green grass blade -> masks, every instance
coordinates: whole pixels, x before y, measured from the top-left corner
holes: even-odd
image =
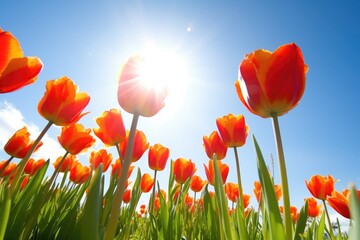
[[[352,222],[352,226],[350,227],[349,238],[351,240],[356,240],[360,239],[360,201],[358,197],[356,189],[354,185],[353,184],[350,188],[351,193],[350,194],[350,214],[353,221]]]
[[[306,201],[304,206],[302,208],[299,215],[299,218],[298,218],[295,230],[294,240],[301,240],[301,234],[303,234],[306,226],[308,214],[308,201]]]

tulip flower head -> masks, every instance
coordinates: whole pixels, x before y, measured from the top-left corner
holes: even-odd
[[[349,202],[350,194],[351,194],[350,190],[346,189],[341,192],[341,193],[335,190],[333,191],[331,195],[327,197],[327,201],[330,206],[337,212],[344,217],[350,219],[351,215],[350,216]],[[357,196],[360,202],[360,192],[358,189],[357,194]]]
[[[244,116],[240,114],[236,116],[230,113],[230,114],[217,118],[216,123],[218,130],[222,140],[224,143],[228,148],[233,147],[241,147],[245,144],[247,136],[248,136],[249,129],[250,128],[246,125]]]
[[[149,144],[145,135],[144,132],[140,131],[141,130],[136,130],[135,132],[133,150],[132,148],[131,162],[135,162],[139,160],[148,148],[149,146]],[[126,139],[123,140],[120,144],[120,150],[123,160],[125,157],[125,153],[127,146],[129,135],[129,131],[126,131]]]
[[[184,158],[179,158],[174,161],[173,168],[175,180],[177,183],[181,184],[185,183],[188,179],[192,177],[196,171],[197,170],[194,163],[190,160],[188,160]]]
[[[130,189],[126,189],[123,196],[123,202],[125,203],[129,203],[131,199],[132,191]]]
[[[30,141],[30,134],[28,131],[27,127],[24,127],[19,130],[15,132],[13,136],[7,142],[4,147],[5,152],[11,156],[17,158],[24,158],[32,146],[35,141]],[[36,147],[34,151],[35,152],[38,148],[42,146],[43,142],[40,142]]]
[[[321,212],[322,212],[321,209],[321,205],[319,205],[316,199],[312,197],[306,199],[304,199],[308,201],[308,216],[315,218],[319,216],[320,216]]]
[[[169,148],[165,147],[160,144],[155,144],[149,148],[148,155],[148,161],[149,167],[153,170],[161,171],[164,170],[165,167],[170,154],[170,152]]]
[[[190,189],[195,192],[201,192],[204,187],[207,183],[207,181],[202,179],[200,176],[196,175],[194,175],[191,179],[190,185]]]
[[[315,175],[311,177],[310,181],[305,181],[307,187],[311,194],[316,198],[322,200],[326,200],[327,196],[330,196],[331,194],[334,190],[334,183],[336,182],[331,175],[328,175],[327,177],[319,175]]]
[[[112,168],[111,172],[111,176],[115,175],[116,173],[118,178],[119,176],[120,178],[121,169],[121,165],[122,167],[120,159],[118,159],[114,162],[116,163],[111,164]],[[127,178],[129,178],[130,177],[132,172],[135,167],[134,165],[130,165],[128,172]]]
[[[7,161],[4,160],[0,162],[0,177],[5,177],[10,175],[14,170],[17,166],[17,164],[12,162],[10,162],[10,163],[6,165]]]
[[[152,86],[151,84],[147,84],[147,61],[149,60],[144,57],[140,56],[133,56],[123,65],[120,74],[118,86],[118,93],[117,95],[119,104],[123,109],[129,113],[134,114],[138,114],[144,117],[149,117],[153,116],[159,112],[165,105],[164,101],[168,94],[167,88],[160,88],[157,86]]]
[[[75,162],[76,162],[76,156],[74,155],[68,154],[64,160],[59,168],[59,172],[63,172],[70,171],[70,170]],[[54,168],[57,169],[63,157],[61,156],[56,159],[56,160],[53,164]]]
[[[273,52],[262,49],[254,51],[253,53],[247,54],[239,66],[239,78],[235,83],[236,90],[239,97],[244,106],[252,113],[264,118],[270,117],[274,114],[278,116],[284,115],[298,104],[305,90],[306,75],[308,68],[304,61],[302,53],[299,47],[293,43],[281,46]]]
[[[84,166],[79,162],[75,162],[77,163],[74,163],[70,171],[70,180],[76,184],[81,184],[85,182],[88,178],[89,177],[91,172],[89,167],[88,166]]]
[[[103,112],[101,116],[96,119],[96,123],[100,126],[98,128],[94,128],[94,132],[97,137],[106,145],[109,146],[113,146],[120,143],[121,142],[126,138],[126,134],[125,127],[124,125],[122,116],[120,111],[116,109],[111,109],[108,111]]]
[[[25,173],[31,175],[29,176],[33,176],[45,163],[45,160],[43,159],[36,160],[36,161],[32,158],[30,158],[27,162],[25,166],[24,171]]]
[[[146,193],[150,191],[154,185],[154,180],[151,176],[150,174],[146,173],[144,175],[143,173],[140,184],[141,190],[144,193]]]
[[[93,169],[95,170],[101,164],[103,164],[103,172],[106,172],[111,163],[113,158],[111,153],[108,153],[105,149],[101,149],[97,151],[92,151],[89,158],[89,162]]]
[[[59,126],[64,126],[69,125],[78,121],[78,120],[87,113],[82,113],[84,109],[88,104],[90,100],[90,96],[84,92],[78,92],[78,89],[74,82],[68,77],[61,77],[56,80],[51,80],[47,81],[46,86],[46,90],[43,97],[39,102],[38,107],[38,111],[42,117],[55,124]]]
[[[214,153],[216,156],[216,160],[221,160],[225,158],[226,157],[227,149],[228,149],[220,137],[217,131],[213,131],[210,135],[211,136],[204,136],[203,139],[204,147],[207,155],[210,159],[214,159],[213,158]]]
[[[207,167],[204,163],[204,167],[205,171],[209,184],[211,184],[213,187],[215,183],[215,175],[214,162],[213,160],[209,160],[208,165]],[[223,163],[220,161],[216,161],[216,162],[218,165],[222,179],[223,184],[225,184],[228,174],[229,170],[229,166],[227,164]]]
[[[58,137],[58,140],[62,147],[68,152],[73,155],[76,155],[84,151],[85,151],[95,143],[95,139],[94,138],[91,134],[91,129],[85,129],[83,125],[79,123],[75,123],[70,125],[62,127],[61,129],[61,133]]]
[[[40,59],[36,57],[24,57],[20,44],[18,41],[10,32],[4,31],[0,27],[0,93],[6,93],[14,91],[19,89],[27,85],[34,83],[36,80],[43,67],[43,65]]]

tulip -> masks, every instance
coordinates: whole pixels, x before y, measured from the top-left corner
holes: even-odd
[[[126,189],[123,196],[123,202],[125,203],[129,203],[131,199],[132,191],[130,189]]]
[[[177,183],[181,184],[185,183],[188,179],[192,177],[197,169],[196,168],[194,163],[189,159],[189,160],[183,158],[179,158],[174,161],[174,163],[173,168],[175,180]]]
[[[34,83],[36,80],[43,67],[43,65],[40,59],[36,57],[24,57],[20,44],[18,41],[10,32],[4,31],[0,27],[0,93],[6,93],[14,91],[19,89],[27,85]]]
[[[11,156],[17,158],[24,158],[31,148],[35,141],[30,141],[30,134],[27,129],[27,127],[24,127],[19,130],[9,139],[4,147],[5,152]],[[35,148],[34,153],[43,143],[40,141]]]
[[[139,160],[148,148],[149,146],[149,142],[148,144],[145,134],[141,131],[136,129],[134,139],[134,143],[131,156],[131,162],[135,162]],[[126,138],[125,140],[120,143],[120,150],[123,160],[125,157],[125,153],[128,141],[129,135],[129,131],[127,131]]]
[[[276,51],[272,52],[263,49],[257,50],[250,54],[246,55],[244,60],[240,63],[239,70],[239,79],[235,84],[237,93],[241,101],[250,112],[264,118],[271,117],[275,114],[280,116],[285,114],[296,106],[300,100],[304,92],[306,79],[306,75],[308,68],[304,61],[300,48],[294,43],[290,43],[279,47]]]
[[[111,176],[115,175],[116,173],[118,178],[119,176],[120,178],[121,166],[122,166],[121,163],[120,159],[118,159],[114,162],[116,163],[111,164],[112,168],[111,172]],[[127,176],[127,178],[129,178],[132,172],[135,167],[136,166],[131,165],[129,168]]]
[[[98,151],[92,151],[89,158],[89,162],[93,169],[95,170],[101,164],[103,164],[103,172],[106,172],[112,161],[112,154],[107,152],[105,149],[101,149]]]
[[[147,193],[148,192],[153,188],[154,184],[154,180],[151,176],[150,174],[146,173],[141,177],[141,180],[140,184],[141,190],[143,193]]]
[[[46,119],[50,122],[60,126],[65,126],[76,122],[87,113],[81,113],[88,104],[90,100],[90,96],[84,92],[78,92],[78,89],[74,82],[70,78],[66,77],[61,77],[56,80],[51,80],[47,81],[46,86],[46,90],[43,97],[39,102],[38,107],[38,111],[42,117]]]
[[[91,129],[85,129],[83,125],[79,123],[75,123],[70,125],[62,127],[61,129],[61,133],[58,137],[58,140],[62,147],[68,152],[73,155],[76,155],[84,151],[85,151],[95,143],[95,139],[94,138],[90,133],[91,133]]]
[[[296,207],[295,206],[291,206],[290,209],[292,220],[295,222],[297,222],[299,215],[299,214]],[[281,213],[285,212],[284,211],[284,210],[283,206],[280,206],[279,208]]]
[[[305,181],[307,187],[311,194],[316,198],[322,200],[326,200],[327,196],[331,196],[331,194],[334,190],[334,183],[336,182],[331,175],[328,175],[327,177],[319,175],[315,175],[311,177],[310,181]]]
[[[75,162],[70,171],[70,180],[76,184],[81,184],[85,182],[88,178],[90,175],[90,169],[88,166],[84,166],[79,162]]]
[[[211,136],[205,136],[203,137],[203,141],[206,153],[209,158],[212,159],[214,154],[216,155],[216,160],[221,160],[225,158],[226,156],[227,151],[227,147],[222,140],[219,135],[217,131],[213,131],[210,135]]]
[[[202,179],[200,176],[196,175],[194,175],[191,179],[190,185],[190,189],[196,193],[197,192],[201,192],[204,187],[207,183],[207,181]]]
[[[126,137],[126,133],[125,128],[123,121],[122,116],[120,111],[116,109],[111,109],[108,111],[103,112],[101,116],[96,119],[96,123],[100,126],[98,128],[94,128],[94,132],[95,134],[105,145],[110,146],[114,146],[118,144],[123,141]]]
[[[0,162],[0,177],[5,177],[10,175],[14,170],[17,166],[17,164],[12,162],[11,162],[7,164],[8,161],[7,161],[4,160]]]
[[[214,186],[215,177],[214,162],[213,160],[209,160],[208,164],[208,168],[204,163],[204,167],[207,178],[210,184]],[[229,168],[227,164],[223,163],[220,161],[216,161],[218,165],[219,169],[222,179],[222,183],[225,184],[228,175],[229,169]]]
[[[45,163],[45,161],[44,159],[40,159],[36,161],[32,158],[28,160],[25,166],[24,171],[25,173],[31,175],[29,176],[33,176]]]
[[[150,86],[150,84],[146,84],[147,79],[144,73],[144,68],[146,67],[147,61],[144,57],[138,56],[133,56],[123,65],[120,72],[120,76],[118,86],[118,93],[117,95],[119,104],[123,109],[129,113],[133,114],[137,114],[145,117],[149,117],[153,116],[159,112],[165,105],[164,101],[167,96],[168,92],[166,88],[160,88],[160,90],[158,86]]]
[[[350,219],[351,215],[350,214],[349,204],[350,192],[348,189],[346,189],[341,192],[341,193],[335,190],[333,191],[331,195],[327,197],[327,201],[330,206],[337,212],[344,217]],[[359,201],[360,199],[360,192],[358,189],[357,194]]]
[[[315,198],[311,197],[311,198],[304,199],[308,201],[308,216],[315,218],[319,216],[320,215],[322,211],[321,210],[321,205],[318,205],[317,200]]]
[[[169,157],[170,152],[169,148],[165,147],[160,144],[155,144],[149,148],[148,155],[148,161],[149,167],[153,170],[160,171],[164,170],[165,167],[168,159]]]
[[[230,113],[230,114],[220,117],[216,119],[216,124],[220,135],[222,140],[224,143],[228,148],[233,147],[241,147],[245,144],[247,136],[248,136],[249,129],[250,128],[246,125],[244,116],[240,114],[236,116]]]
[[[253,191],[257,200],[258,203],[260,203],[262,194],[262,187],[260,182],[258,181],[254,181],[254,189]],[[280,185],[275,184],[274,187],[275,195],[278,202],[282,196],[282,190]]]
[[[65,172],[70,170],[75,162],[76,162],[76,156],[74,155],[67,155],[63,161],[62,164],[61,162],[63,158],[62,156],[58,157],[54,163],[53,164],[53,165],[56,170],[59,166],[59,173],[60,172]],[[59,165],[60,163],[61,163],[60,168]]]
[[[238,201],[237,200],[239,196],[239,189],[237,184],[230,182],[229,182],[225,184],[225,192],[228,199],[234,203]],[[250,204],[250,200],[251,196],[247,194],[243,194],[243,207],[245,208]]]

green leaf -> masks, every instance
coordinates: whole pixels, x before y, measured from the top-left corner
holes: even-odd
[[[301,209],[297,222],[295,230],[294,240],[301,240],[301,234],[303,234],[306,226],[308,214],[308,201],[306,200],[305,204]]]
[[[5,186],[3,189],[4,193],[4,197],[0,203],[1,203],[0,206],[0,239],[4,239],[5,234],[7,227],[7,223],[8,223],[11,206],[11,193],[10,188]],[[4,183],[7,184],[7,182]]]
[[[284,228],[282,221],[276,196],[272,180],[271,179],[263,157],[262,153],[256,140],[253,135],[253,139],[257,156],[258,172],[262,188],[262,196],[264,203],[265,207],[264,212],[268,217],[268,221],[270,233],[270,239],[275,240],[286,240]]]
[[[94,175],[91,180],[87,197],[83,210],[76,225],[75,230],[75,239],[86,240],[96,240],[100,239],[99,229],[100,221],[100,208],[102,205],[102,199],[101,178],[103,166],[101,163],[96,170]]]
[[[325,212],[323,212],[322,216],[321,216],[319,224],[317,228],[315,228],[316,238],[318,240],[323,240],[325,227]]]
[[[351,240],[356,240],[360,239],[360,201],[358,197],[357,191],[354,185],[351,185],[350,190],[351,191],[350,196],[350,214],[353,221],[352,222],[352,226],[350,227],[349,238]]]

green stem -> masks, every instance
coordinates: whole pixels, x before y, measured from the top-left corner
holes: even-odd
[[[131,159],[132,151],[134,143],[135,132],[139,117],[139,114],[134,114],[133,117],[131,126],[129,136],[125,153],[125,156],[123,164],[121,168],[120,176],[115,193],[109,218],[109,221],[106,227],[105,234],[105,240],[110,240],[114,239],[114,237],[119,217],[121,206],[122,200],[126,186],[128,171],[131,164]]]
[[[54,183],[52,187],[54,187],[55,183],[54,181],[56,178],[58,174],[61,167],[61,166],[65,160],[69,153],[67,150],[66,152],[63,156],[60,162],[56,168],[50,179],[48,183],[49,183],[50,186],[53,182]]]
[[[154,184],[152,193],[151,198],[149,204],[150,205],[149,208],[151,214],[153,213],[154,201],[155,200],[156,186],[157,170],[154,170]]]
[[[276,113],[272,114],[272,115],[274,134],[277,148],[277,152],[279,164],[281,180],[282,189],[283,193],[284,215],[284,219],[285,231],[287,239],[292,239],[292,221],[290,209],[290,200],[288,184],[286,168],[285,160],[282,142],[281,137],[279,124],[278,119],[278,117]]]
[[[123,161],[120,149],[119,144],[118,142],[115,146],[117,150],[119,157],[119,159],[121,163],[122,166],[123,162]]]
[[[332,228],[332,226],[330,218],[326,204],[325,200],[322,200],[323,202],[324,207],[326,214],[329,228],[330,234],[331,235],[330,238],[333,239],[334,239],[334,234]]]
[[[40,142],[42,138],[51,126],[54,123],[49,121],[37,138],[34,142],[32,146],[29,150],[25,156],[20,162],[18,165],[18,168],[12,183],[10,187],[10,191],[12,195],[12,193],[17,185],[25,167],[25,166],[31,155],[33,153],[37,146]]]
[[[237,147],[233,147],[235,156],[236,164],[237,177],[238,181],[239,197],[240,211],[241,209],[242,214],[244,214],[244,208],[243,191],[241,178],[240,167],[239,158],[238,156]]]

